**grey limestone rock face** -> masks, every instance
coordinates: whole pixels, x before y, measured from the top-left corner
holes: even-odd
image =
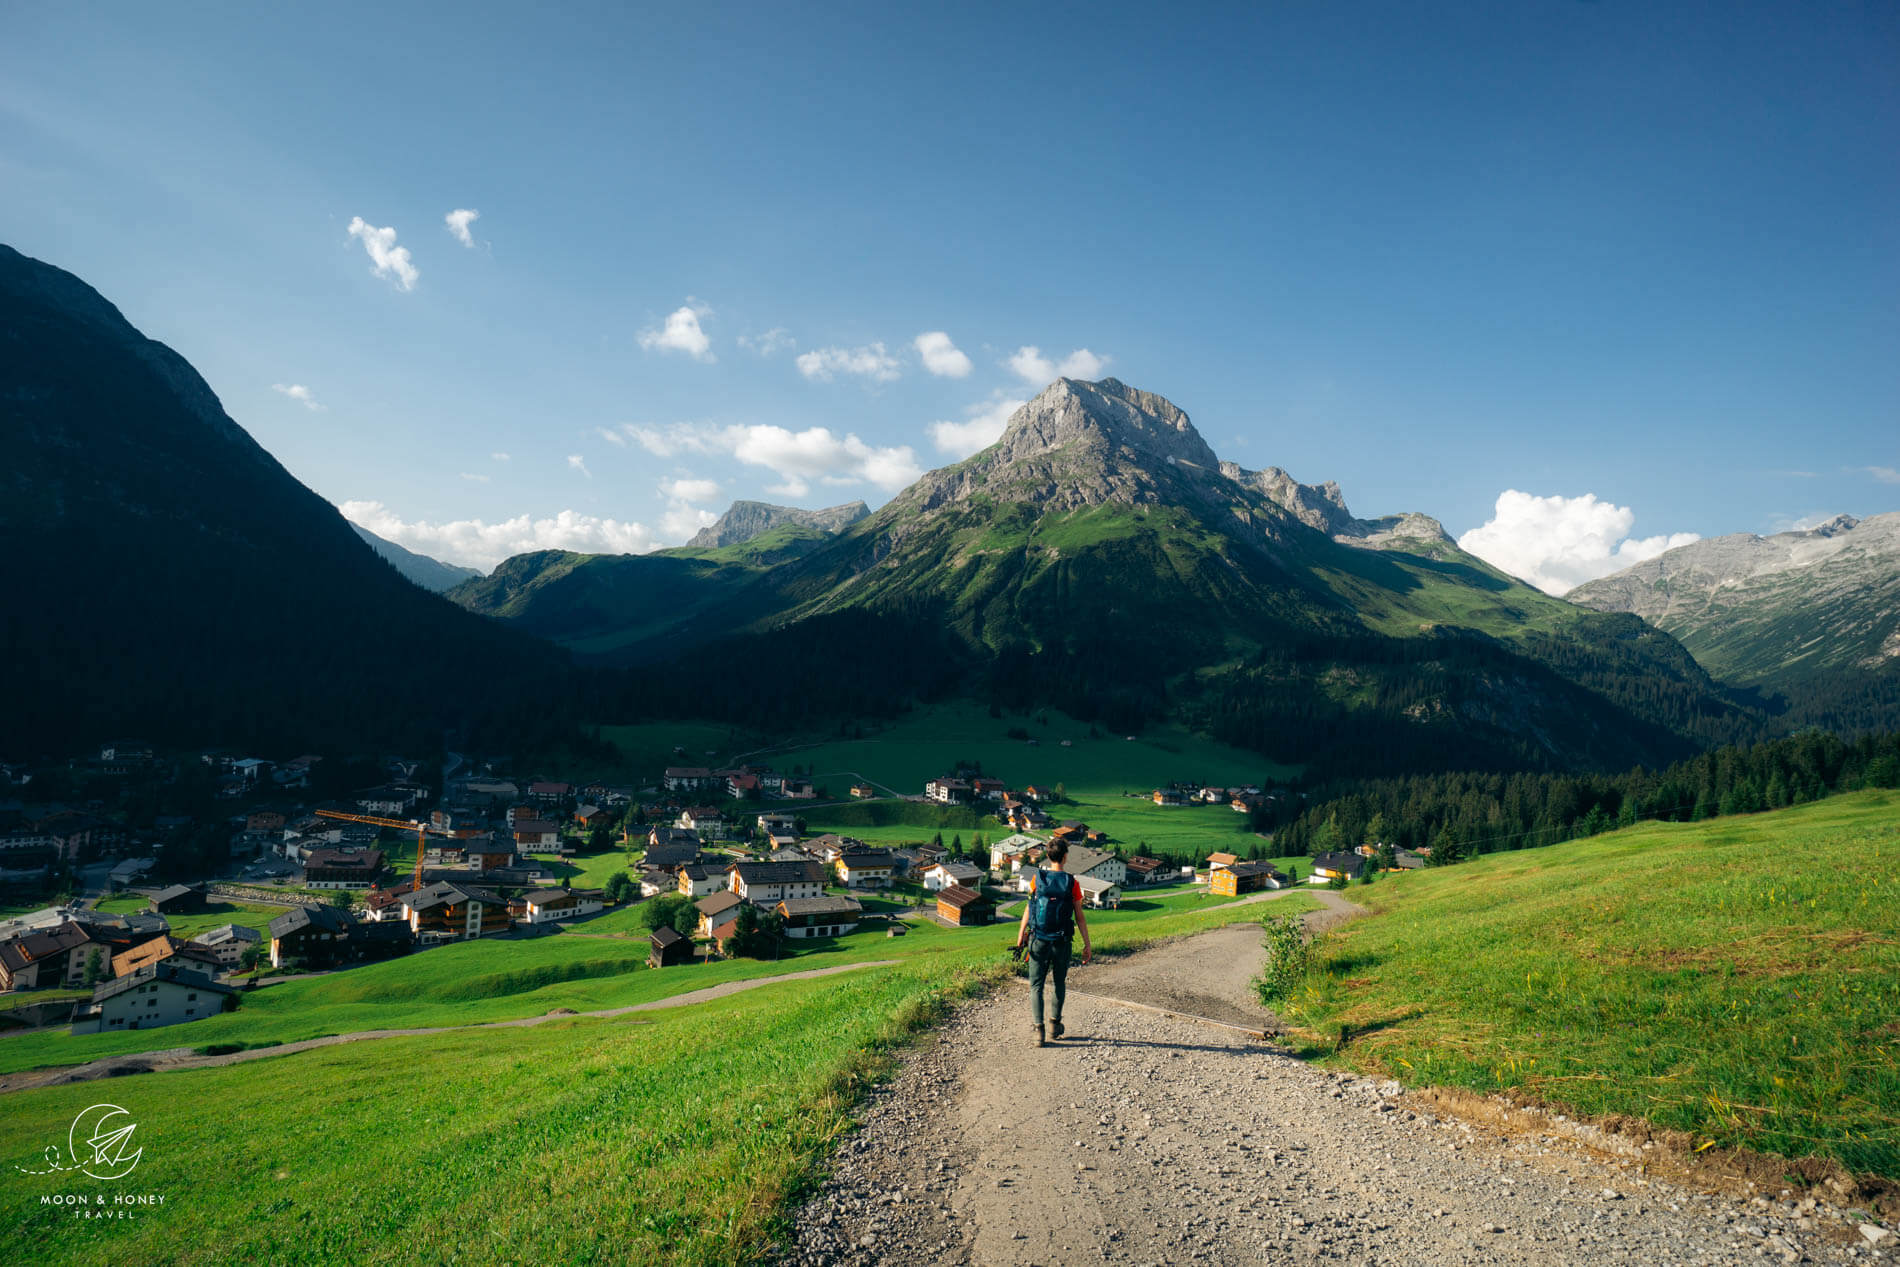
[[[686,544],[690,548],[717,548],[742,543],[787,523],[816,528],[836,534],[870,514],[867,504],[860,500],[820,510],[810,510],[739,499],[715,523],[701,530]]]

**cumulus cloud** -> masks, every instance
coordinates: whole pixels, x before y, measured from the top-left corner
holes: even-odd
[[[475,244],[469,227],[480,215],[479,211],[472,209],[455,209],[445,215],[445,223],[449,231],[464,247],[473,248]]]
[[[869,483],[892,493],[908,485],[923,473],[910,446],[872,446],[853,434],[838,435],[821,426],[796,432],[772,425],[728,425],[679,423],[664,427],[628,425],[622,429],[645,450],[664,459],[688,454],[727,457],[772,471],[781,481],[768,491],[787,496],[803,496],[814,482],[830,485]]]
[[[817,381],[829,381],[839,373],[863,377],[876,382],[894,381],[902,374],[899,363],[880,341],[858,348],[831,347],[816,349],[799,355],[796,359],[797,368],[806,378]]]
[[[347,519],[390,541],[441,560],[488,570],[510,556],[534,551],[555,549],[594,553],[645,553],[661,544],[642,523],[590,516],[567,509],[544,519],[525,514],[492,524],[474,518],[439,523],[405,521],[379,501],[346,501],[339,508]]]
[[[913,342],[926,370],[933,375],[960,379],[969,375],[973,367],[970,358],[957,347],[945,331],[920,333]]]
[[[1110,358],[1096,355],[1086,348],[1076,349],[1058,363],[1045,356],[1037,346],[1024,345],[1007,360],[1008,367],[1032,386],[1043,387],[1060,376],[1086,380],[1097,378],[1109,363]]]
[[[312,411],[322,411],[325,407],[316,401],[310,389],[300,384],[273,384],[272,390],[300,403]]]
[[[796,341],[784,327],[776,327],[758,335],[741,335],[737,341],[740,347],[753,352],[762,357],[769,357],[778,352],[790,350],[796,346]]]
[[[380,228],[370,225],[360,217],[353,217],[348,227],[349,235],[360,240],[373,265],[373,271],[376,275],[392,280],[404,292],[412,290],[419,278],[419,272],[414,265],[408,248],[396,246],[397,232],[393,227]]]
[[[938,450],[959,459],[970,456],[996,442],[1002,435],[1010,416],[1026,402],[1017,398],[1008,398],[1000,394],[989,401],[971,406],[964,422],[938,421],[930,423],[927,429]]]
[[[1607,575],[1700,539],[1696,533],[1679,533],[1641,538],[1628,536],[1635,521],[1634,510],[1597,499],[1595,495],[1542,497],[1509,489],[1498,496],[1491,520],[1459,537],[1461,548],[1553,595],[1562,595],[1581,583]]]
[[[638,336],[639,347],[647,351],[683,352],[697,361],[711,363],[717,359],[711,350],[710,340],[701,327],[701,318],[711,316],[710,308],[689,302],[666,317],[661,327],[644,330]]]
[[[711,511],[682,502],[671,502],[661,518],[661,534],[667,539],[682,542],[690,538],[700,530],[717,522],[718,516]]]
[[[717,481],[709,479],[680,478],[660,482],[661,493],[670,499],[685,502],[704,502],[713,500],[719,496],[720,486]]]
[[[569,467],[579,472],[588,478],[592,479],[591,471],[587,467],[582,455],[569,455],[566,460]]]

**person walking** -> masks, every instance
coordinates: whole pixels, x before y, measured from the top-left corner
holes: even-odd
[[[1038,867],[1019,927],[1016,952],[1026,952],[1031,964],[1032,1008],[1038,1048],[1046,1045],[1044,1025],[1045,982],[1053,975],[1053,1006],[1047,1038],[1060,1039],[1065,1033],[1062,1019],[1066,990],[1066,977],[1073,953],[1072,936],[1079,926],[1083,941],[1083,965],[1092,960],[1092,946],[1084,912],[1082,888],[1065,869],[1068,842],[1059,838],[1048,844],[1047,867]]]

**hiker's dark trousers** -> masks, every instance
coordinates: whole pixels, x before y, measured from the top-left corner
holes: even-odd
[[[1059,1023],[1062,1019],[1066,990],[1066,977],[1072,955],[1072,943],[1067,940],[1051,942],[1032,937],[1027,951],[1031,964],[1032,1012],[1035,1023],[1039,1026],[1044,1022],[1044,996],[1045,980],[1052,976],[1054,994],[1052,1020]]]

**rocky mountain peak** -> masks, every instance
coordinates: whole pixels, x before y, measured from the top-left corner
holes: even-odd
[[[792,524],[819,529],[836,534],[870,514],[867,504],[861,500],[819,510],[809,510],[747,500],[736,500],[716,522],[703,529],[687,542],[687,547],[710,549],[743,543],[784,524]]]
[[[1131,457],[1188,465],[1211,471],[1217,470],[1220,462],[1181,409],[1159,395],[1132,388],[1112,377],[1096,382],[1060,378],[1011,416],[994,456],[1003,465],[1078,445],[1120,452]]]

